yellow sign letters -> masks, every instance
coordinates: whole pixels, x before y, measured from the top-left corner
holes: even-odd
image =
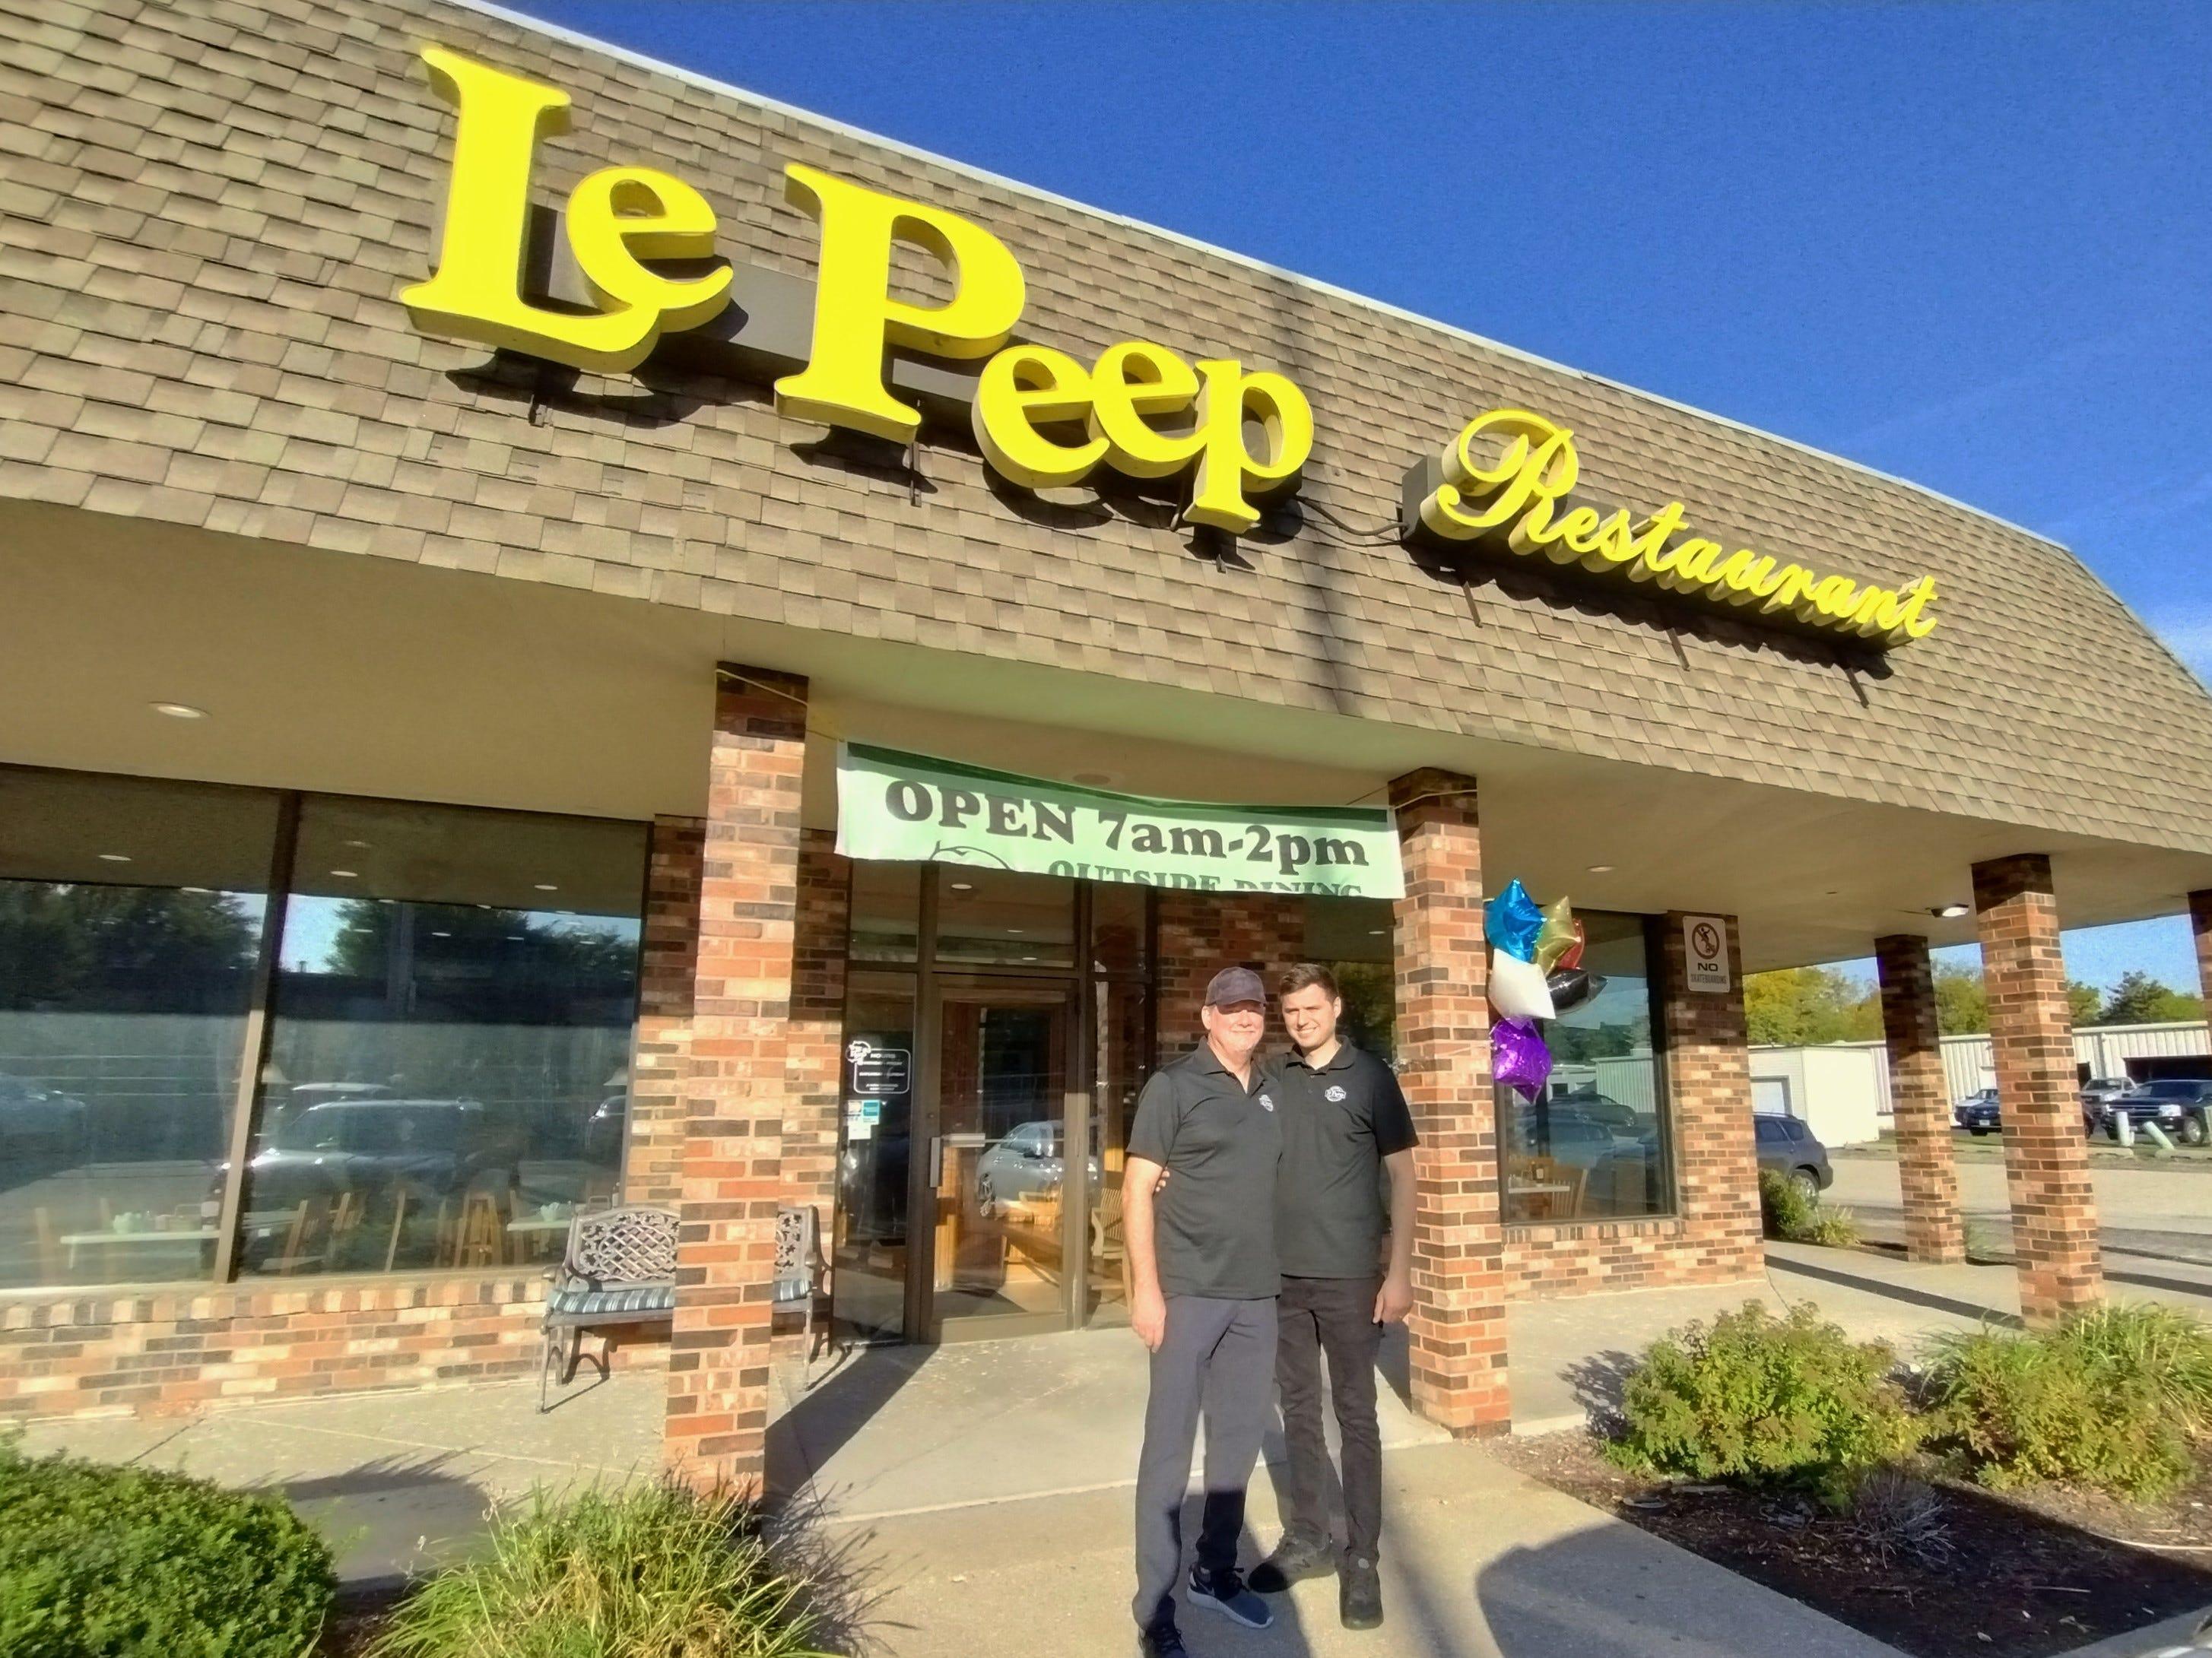
[[[1447,542],[1492,538],[1513,553],[1596,572],[1611,572],[1709,600],[1894,646],[1924,637],[1937,625],[1932,575],[1893,590],[1741,549],[1729,553],[1716,540],[1687,534],[1684,506],[1674,501],[1638,520],[1626,508],[1609,513],[1571,501],[1580,468],[1571,431],[1533,412],[1502,408],[1478,416],[1442,455],[1442,480],[1418,504],[1421,524]]]
[[[886,351],[895,346],[956,361],[984,360],[973,400],[972,430],[989,465],[1030,489],[1083,482],[1101,465],[1141,480],[1193,474],[1185,521],[1243,533],[1260,519],[1254,502],[1292,489],[1313,445],[1313,418],[1304,396],[1286,379],[1224,358],[1189,363],[1163,345],[1134,340],[1110,346],[1090,369],[1046,345],[1008,343],[1026,305],[1026,282],[1016,257],[988,230],[949,211],[854,185],[806,165],[787,167],[786,197],[817,218],[821,240],[811,334],[800,369],[774,382],[780,412],[907,443],[920,431],[923,413],[887,386]],[[568,94],[431,46],[422,52],[435,88],[459,112],[452,175],[436,272],[400,295],[416,326],[428,331],[602,373],[624,373],[644,361],[663,333],[697,327],[729,305],[733,273],[727,264],[703,274],[667,275],[649,262],[711,258],[716,226],[712,208],[691,186],[648,167],[613,167],[590,174],[571,191],[562,215],[568,247],[595,310],[560,308],[526,296],[531,179],[538,142],[568,130]],[[892,295],[893,254],[901,242],[921,248],[945,266],[949,297],[930,305]]]
[[[726,306],[732,273],[726,267],[699,277],[675,279],[653,272],[641,260],[708,257],[716,226],[713,210],[696,190],[664,173],[641,167],[606,167],[585,178],[571,194],[565,217],[570,249],[600,308],[595,314],[557,310],[525,300],[520,290],[526,258],[530,178],[538,140],[568,130],[568,94],[432,46],[422,52],[435,88],[459,112],[454,155],[440,255],[434,276],[402,292],[402,302],[422,330],[602,373],[623,373],[645,360],[664,329],[691,328]]]

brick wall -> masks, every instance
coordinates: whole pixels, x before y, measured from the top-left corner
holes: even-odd
[[[1161,1064],[1190,1051],[1203,1036],[1200,1014],[1206,984],[1222,968],[1243,964],[1260,972],[1268,986],[1270,1006],[1267,1047],[1279,1047],[1288,1040],[1273,1005],[1275,981],[1282,970],[1303,958],[1304,949],[1304,900],[1289,895],[1205,893],[1171,889],[1161,891],[1158,899],[1155,1034],[1158,1060]]]
[[[1492,1106],[1483,885],[1475,790],[1472,779],[1426,770],[1400,778],[1391,786],[1407,884],[1395,920],[1396,1032],[1401,1083],[1419,1136],[1413,1271],[1415,1305],[1408,1321],[1410,1383],[1416,1409],[1456,1434],[1503,1432],[1510,1422],[1495,1113]]]
[[[680,1167],[684,1132],[683,1092],[688,1072],[697,944],[698,896],[705,836],[702,819],[663,816],[655,819],[651,833],[640,966],[639,1009],[630,1070],[629,1121],[623,1196],[627,1202],[673,1206],[680,1194]]]
[[[1975,865],[1972,876],[1996,1080],[2003,1117],[2003,1139],[2023,1315],[2032,1324],[2045,1323],[2102,1297],[2102,1278],[2095,1207],[2081,1121],[2076,1065],[2050,859],[2042,854],[2023,854]]]
[[[535,1269],[498,1274],[295,1283],[11,1297],[0,1309],[0,1415],[26,1417],[171,1412],[265,1399],[456,1383],[535,1374],[544,1284]]]
[[[787,1031],[792,1009],[800,838],[799,806],[806,732],[806,681],[764,670],[723,668],[718,677],[700,904],[699,951],[683,1160],[678,1278],[663,1455],[682,1478],[757,1491],[762,1482],[771,1331],[775,1218],[781,1192],[781,1135],[790,1087]]]
[[[791,1016],[786,1032],[787,1079],[781,1151],[782,1203],[815,1207],[821,1251],[827,1255],[836,1194],[836,1164],[841,1133],[842,1062],[851,862],[836,853],[834,830],[802,830],[799,853],[793,949]],[[796,1355],[805,1312],[794,1304],[777,1314],[778,1345]],[[817,1328],[829,1309],[817,1308]]]
[[[1948,1093],[1942,1061],[1937,1011],[1928,942],[1919,935],[1890,935],[1875,940],[1908,1256],[1916,1260],[1955,1263],[1966,1257]]]

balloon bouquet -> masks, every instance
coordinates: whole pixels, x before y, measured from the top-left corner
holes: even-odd
[[[1497,1017],[1491,1031],[1493,1077],[1533,1101],[1540,1096],[1553,1068],[1553,1058],[1539,1024],[1586,1002],[1605,984],[1581,967],[1586,935],[1565,897],[1540,908],[1516,878],[1486,905],[1486,927],[1492,946],[1488,996]]]

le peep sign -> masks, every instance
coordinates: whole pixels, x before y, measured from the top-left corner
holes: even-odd
[[[1395,822],[1388,808],[1249,806],[1160,800],[1016,775],[848,742],[839,748],[838,852],[859,859],[945,862],[1061,877],[1201,890],[1283,892],[1396,900],[1405,892]]]

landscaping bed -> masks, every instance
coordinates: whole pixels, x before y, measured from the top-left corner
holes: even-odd
[[[1826,1513],[1805,1498],[1628,1473],[1604,1458],[1595,1436],[1573,1431],[1498,1442],[1494,1454],[1524,1473],[1920,1658],[2039,1658],[2212,1605],[2212,1461],[2203,1461],[2179,1493],[2154,1504],[2127,1503],[2083,1491],[2040,1485],[1999,1493],[1948,1478],[1927,1465],[1917,1468],[1932,1491],[1936,1545],[1883,1541],[1860,1519]]]

